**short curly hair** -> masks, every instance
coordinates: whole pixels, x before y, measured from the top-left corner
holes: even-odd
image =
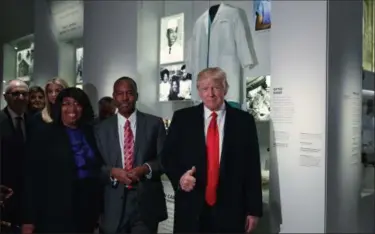
[[[89,99],[89,98],[85,92],[81,89],[73,87],[72,87],[64,89],[60,92],[56,99],[55,104],[56,108],[54,108],[54,110],[52,114],[54,121],[54,123],[59,125],[63,125],[61,117],[61,111],[63,103],[64,98],[69,97],[69,98],[73,98],[79,104],[82,106],[82,115],[80,119],[78,120],[77,125],[79,127],[86,125],[88,125],[92,123],[94,119],[94,113],[93,108]]]
[[[169,79],[170,74],[169,70],[165,69],[163,69],[160,73],[160,77],[162,82],[164,79],[164,77],[166,74]]]

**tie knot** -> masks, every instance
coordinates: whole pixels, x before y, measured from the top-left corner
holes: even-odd
[[[128,120],[126,120],[125,125],[126,128],[130,127],[130,121]]]
[[[217,118],[217,116],[218,116],[216,112],[212,112],[211,115],[212,118]]]
[[[20,116],[18,116],[14,118],[18,121],[22,121],[24,119]]]

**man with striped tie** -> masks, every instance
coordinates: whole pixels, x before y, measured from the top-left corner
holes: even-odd
[[[165,220],[167,216],[165,200],[163,188],[161,181],[161,166],[157,157],[162,148],[166,134],[165,128],[162,119],[136,110],[136,103],[138,96],[137,85],[135,81],[128,77],[121,77],[114,83],[113,92],[113,97],[118,109],[118,113],[100,123],[97,127],[96,131],[98,146],[106,165],[103,169],[104,178],[107,178],[104,195],[104,211],[101,220],[101,228],[104,233],[156,233],[159,222]]]
[[[221,68],[206,68],[198,74],[197,83],[198,92],[203,103],[197,106],[184,109],[175,112],[170,126],[168,130],[168,135],[161,155],[163,167],[175,190],[175,200],[174,233],[239,233],[250,232],[254,230],[259,218],[262,214],[262,201],[260,159],[257,133],[254,118],[248,113],[230,106],[224,99],[228,89],[228,85],[225,73]]]

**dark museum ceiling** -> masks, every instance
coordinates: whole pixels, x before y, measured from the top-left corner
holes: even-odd
[[[28,35],[33,33],[34,15],[34,0],[0,0],[0,43],[3,44],[24,36]]]

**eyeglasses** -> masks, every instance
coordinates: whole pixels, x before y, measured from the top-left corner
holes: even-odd
[[[24,97],[28,97],[29,95],[29,93],[28,92],[16,91],[14,92],[10,92],[6,94],[8,94],[15,98],[18,97],[20,97],[22,95]]]

